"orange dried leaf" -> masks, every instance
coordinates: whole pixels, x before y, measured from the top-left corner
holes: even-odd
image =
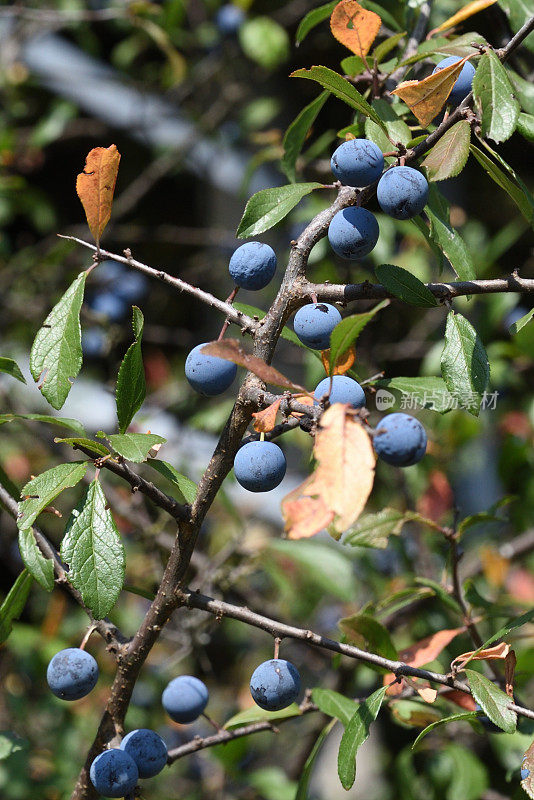
[[[356,351],[354,346],[352,346],[347,350],[338,356],[332,375],[343,375],[353,366],[356,356]],[[326,373],[329,374],[330,352],[330,348],[321,352],[321,359]]]
[[[454,659],[451,663],[451,669],[457,671],[462,670],[467,661],[490,660],[501,660],[505,659],[510,651],[510,645],[506,643],[502,642],[492,647],[483,649],[479,651],[470,651],[457,656]]]
[[[382,21],[379,15],[362,7],[356,0],[342,0],[335,7],[330,18],[330,25],[332,33],[336,39],[354,53],[362,58],[366,56],[381,27]]]
[[[425,127],[431,122],[443,107],[459,75],[464,64],[470,57],[466,57],[455,63],[437,72],[420,81],[411,80],[401,83],[390,93],[399,96],[414,114],[421,125]]]
[[[290,539],[309,538],[329,525],[333,519],[333,512],[326,507],[321,497],[311,497],[306,494],[307,488],[311,481],[311,476],[282,500],[282,511],[285,521],[286,530]]]
[[[98,147],[91,150],[87,156],[84,171],[77,176],[76,185],[76,192],[84,208],[90,230],[98,246],[103,232],[110,218],[115,187],[121,155],[113,143],[109,148]]]
[[[251,415],[255,418],[253,424],[254,430],[260,433],[266,433],[272,431],[275,426],[276,418],[281,402],[282,398],[280,398],[266,408],[259,412],[255,412]]]
[[[456,25],[482,10],[494,4],[498,0],[473,0],[449,18],[439,26],[430,32],[429,36],[439,32],[445,31],[456,26]]]
[[[415,688],[420,697],[426,702],[431,704],[434,703],[437,697],[437,690],[434,689],[428,686],[429,687],[425,687]]]
[[[280,386],[294,391],[308,393],[305,389],[299,385],[294,383],[277,370],[258,357],[248,353],[242,348],[240,342],[234,339],[222,339],[224,340],[207,343],[202,349],[201,352],[207,355],[211,355],[231,361],[239,365],[244,367],[258,376],[264,383]]]
[[[450,642],[459,634],[465,631],[465,627],[454,629],[445,629],[423,639],[399,653],[399,661],[414,667],[421,667],[437,658],[437,657]],[[394,695],[399,694],[402,690],[402,684],[397,683],[392,685],[387,691],[387,695]],[[383,683],[386,685],[396,678],[393,673],[389,673],[384,676]]]

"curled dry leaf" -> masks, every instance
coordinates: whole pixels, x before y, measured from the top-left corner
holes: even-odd
[[[413,667],[421,667],[436,659],[445,647],[459,634],[465,631],[465,627],[454,629],[445,629],[423,639],[399,653],[399,660],[404,663]],[[387,695],[397,695],[401,693],[403,688],[403,681],[391,684],[387,691]],[[387,673],[383,679],[384,685],[387,685],[396,679],[394,673]]]
[[[423,127],[427,126],[435,117],[443,107],[469,55],[454,64],[435,73],[420,81],[411,80],[401,83],[390,93],[399,96],[410,109]]]
[[[331,31],[335,38],[355,54],[362,58],[366,56],[381,27],[382,21],[379,15],[362,7],[356,0],[342,0],[335,7],[331,15],[330,22]]]
[[[241,346],[240,341],[233,339],[225,339],[209,343],[202,348],[201,352],[207,355],[214,356],[231,361],[239,365],[244,367],[255,374],[265,383],[274,385],[289,389],[292,391],[301,392],[308,394],[306,389],[299,385],[294,383],[273,367],[267,364],[260,358],[246,352]]]
[[[282,398],[279,398],[273,403],[261,411],[253,413],[254,421],[253,426],[255,431],[262,433],[266,433],[272,431],[275,426],[276,418],[281,402]]]
[[[358,518],[366,503],[374,483],[375,457],[370,438],[359,421],[344,404],[333,404],[322,415],[314,446],[315,470],[309,478],[282,501],[282,509],[289,538],[301,538],[313,536],[329,524],[335,535],[342,533]]]
[[[113,143],[109,148],[98,147],[91,150],[87,156],[84,171],[77,176],[76,185],[76,191],[84,209],[90,230],[98,246],[103,232],[110,218],[115,187],[121,155]]]
[[[451,670],[457,672],[463,670],[464,666],[470,661],[487,660],[505,660],[510,650],[510,645],[503,642],[497,645],[477,651],[473,651],[467,652],[455,657],[451,664]]]
[[[353,366],[356,356],[356,351],[354,346],[350,346],[346,351],[342,353],[336,358],[336,362],[331,373],[334,375],[343,375]],[[328,376],[330,369],[330,348],[321,352],[321,358],[325,371]]]
[[[480,11],[494,4],[498,0],[473,0],[453,15],[446,20],[440,25],[431,31],[428,35],[429,37],[436,33],[448,30],[454,27]]]

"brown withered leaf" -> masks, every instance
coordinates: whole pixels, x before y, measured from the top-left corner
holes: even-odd
[[[517,659],[514,650],[510,650],[505,658],[505,690],[507,695],[513,700],[513,692],[514,676]]]
[[[261,433],[266,433],[272,431],[276,423],[276,418],[281,402],[282,398],[279,398],[273,403],[261,411],[253,413],[254,421],[253,426],[255,431]]]
[[[362,58],[366,56],[381,27],[382,21],[379,15],[362,7],[356,0],[342,0],[335,7],[330,18],[330,25],[332,33],[336,39],[354,53]]]
[[[461,671],[466,663],[471,660],[475,661],[484,660],[505,660],[510,651],[510,645],[506,643],[502,642],[494,646],[477,651],[470,651],[456,656],[451,663],[451,669],[454,671]]]
[[[401,83],[391,93],[400,97],[413,113],[421,125],[425,127],[431,122],[443,107],[459,75],[464,64],[469,57],[465,57],[459,61],[435,73],[420,81],[411,80]]]
[[[494,4],[498,0],[474,0],[465,6],[428,34],[428,37],[438,32],[449,30],[478,12]]]
[[[461,691],[452,689],[443,691],[440,693],[440,697],[449,700],[467,711],[476,711],[476,702],[473,697],[473,696]]]
[[[103,232],[110,218],[117,175],[121,156],[116,147],[113,143],[109,148],[98,147],[91,150],[87,156],[84,171],[77,176],[76,185],[76,191],[84,209],[90,230],[98,246]]]
[[[375,457],[369,436],[360,423],[344,404],[333,404],[322,415],[314,446],[315,470],[303,484],[287,496],[281,505],[289,538],[300,538],[313,535],[329,525],[334,536],[344,531],[358,518],[366,503],[374,482]]]
[[[338,356],[333,371],[332,375],[343,375],[353,366],[356,356],[356,351],[354,346],[352,346],[347,350]],[[321,359],[326,373],[329,374],[330,365],[330,348],[321,352]]]
[[[240,342],[235,339],[222,339],[224,340],[211,342],[207,344],[202,348],[201,352],[205,354],[219,357],[233,362],[244,367],[255,374],[266,383],[286,388],[292,391],[308,394],[307,390],[301,386],[294,383],[273,367],[267,364],[260,358],[246,352],[241,346]]]
[[[437,658],[444,648],[459,634],[465,631],[465,627],[454,629],[446,629],[429,636],[407,648],[399,653],[399,661],[414,667],[421,667]],[[402,683],[396,683],[389,687],[387,691],[387,695],[396,695],[401,693],[402,688]],[[386,685],[396,678],[393,673],[387,673],[383,679],[383,684]]]

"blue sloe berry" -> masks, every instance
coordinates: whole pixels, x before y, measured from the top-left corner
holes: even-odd
[[[331,245],[336,254],[347,260],[355,260],[363,257],[371,252],[377,243],[379,235],[379,226],[375,216],[365,208],[351,206],[337,212],[329,224],[328,237]]]
[[[319,350],[324,350],[330,347],[330,334],[335,327],[341,320],[341,314],[335,306],[327,303],[311,303],[300,308],[295,315],[293,326],[294,330],[300,341],[308,347]]]
[[[127,304],[124,299],[113,291],[104,291],[96,293],[90,300],[89,305],[93,311],[106,317],[112,321],[119,321],[124,318],[127,312]]]
[[[332,389],[329,395],[329,403],[348,403],[355,409],[364,407],[366,402],[364,391],[357,381],[345,375],[335,375],[332,379]],[[330,387],[330,378],[326,377],[317,386],[314,392],[315,404],[318,404],[324,396],[328,394]]]
[[[93,761],[90,768],[90,779],[97,792],[105,797],[114,798],[122,798],[133,791],[139,778],[138,768],[130,755],[118,748],[114,748],[105,751],[98,755]]]
[[[366,139],[353,139],[343,142],[334,152],[331,159],[331,168],[334,175],[342,184],[350,186],[363,187],[370,185],[379,179],[384,167],[384,159],[381,149],[373,142]]]
[[[53,694],[62,699],[71,701],[79,699],[87,695],[97,683],[99,672],[97,663],[93,656],[85,651],[78,648],[68,648],[58,652],[49,662],[47,670],[47,682]]]
[[[283,709],[295,701],[299,694],[301,685],[299,672],[293,664],[283,659],[273,659],[262,663],[255,670],[250,681],[250,688],[251,694],[256,704],[265,710],[272,711]]]
[[[237,286],[250,290],[258,290],[264,288],[271,280],[275,274],[277,263],[275,252],[269,245],[255,241],[244,244],[237,248],[232,255],[229,264],[229,272]]]
[[[377,199],[382,211],[396,219],[403,220],[409,219],[419,214],[426,204],[429,190],[428,183],[424,175],[417,170],[406,166],[395,166],[386,171],[378,183],[377,192]]]
[[[470,93],[475,72],[475,67],[467,60],[464,64],[447,100],[447,104],[454,106],[459,105],[464,98]],[[449,56],[438,63],[434,69],[433,74],[460,61],[462,57],[454,56]]]
[[[154,730],[141,728],[132,731],[125,736],[120,745],[120,749],[127,753],[135,762],[139,773],[139,777],[144,778],[148,778],[156,775],[164,768],[167,762],[167,747],[163,739]]]
[[[413,417],[404,413],[398,412],[385,416],[377,426],[373,442],[374,448],[377,454],[382,460],[391,465],[404,467],[412,465],[420,461],[426,452],[427,438],[425,430],[421,423]]]
[[[162,695],[162,703],[165,710],[173,720],[182,724],[187,724],[196,720],[203,712],[208,702],[209,694],[206,685],[198,678],[188,675],[182,675],[169,682]]]
[[[234,460],[234,468],[235,476],[239,484],[249,491],[254,492],[265,492],[274,489],[284,478],[286,470],[286,460],[284,454],[278,445],[272,442],[262,441],[253,441],[242,446],[237,453]]]
[[[232,4],[225,4],[218,9],[215,19],[217,27],[222,34],[229,36],[234,35],[239,29],[243,23],[245,18],[244,10]]]
[[[192,349],[188,355],[185,364],[185,375],[191,386],[199,393],[206,396],[215,396],[223,393],[232,384],[237,372],[237,365],[231,361],[202,353],[202,348],[208,343],[201,343]]]

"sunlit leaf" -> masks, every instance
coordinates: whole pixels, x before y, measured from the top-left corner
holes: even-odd
[[[391,93],[400,97],[415,115],[421,126],[426,127],[435,117],[443,107],[467,59],[465,57],[459,61],[434,73],[420,81],[412,80],[401,83]]]
[[[237,238],[245,238],[253,236],[268,230],[279,222],[299,203],[302,198],[314,190],[322,187],[321,183],[300,183],[260,190],[249,199],[247,203],[236,233]]]
[[[87,461],[79,462],[77,461],[59,465],[51,468],[40,474],[28,482],[21,490],[21,500],[18,506],[17,524],[20,530],[30,527],[42,510],[51,505],[55,498],[65,489],[74,487],[84,476],[88,465]]]
[[[443,378],[450,393],[468,400],[467,410],[475,416],[478,416],[483,395],[488,383],[490,375],[489,361],[483,344],[477,332],[464,316],[452,311],[448,313],[445,335],[445,346],[441,356],[441,366]]]
[[[90,230],[98,246],[103,232],[110,218],[117,175],[121,156],[114,144],[107,148],[99,147],[92,149],[87,156],[84,171],[77,176],[76,191],[84,209]]]
[[[468,120],[460,120],[448,130],[432,148],[420,165],[426,167],[428,179],[432,181],[441,181],[458,175],[463,169],[468,160],[471,129]]]
[[[482,116],[482,136],[490,138],[497,143],[507,140],[515,130],[520,110],[520,106],[514,94],[510,80],[503,65],[494,51],[488,49],[481,58],[476,70],[473,80],[473,92],[475,99],[475,106]]]
[[[457,12],[447,19],[437,27],[431,31],[432,34],[448,30],[456,26],[470,17],[475,14],[494,4],[498,0],[472,0]]]
[[[332,33],[336,39],[354,53],[364,58],[367,54],[377,35],[382,23],[380,16],[372,11],[365,10],[356,0],[342,0],[335,6],[330,19],[330,25]]]
[[[0,372],[7,374],[21,382],[26,384],[26,381],[17,363],[13,359],[6,357],[0,357]]]

